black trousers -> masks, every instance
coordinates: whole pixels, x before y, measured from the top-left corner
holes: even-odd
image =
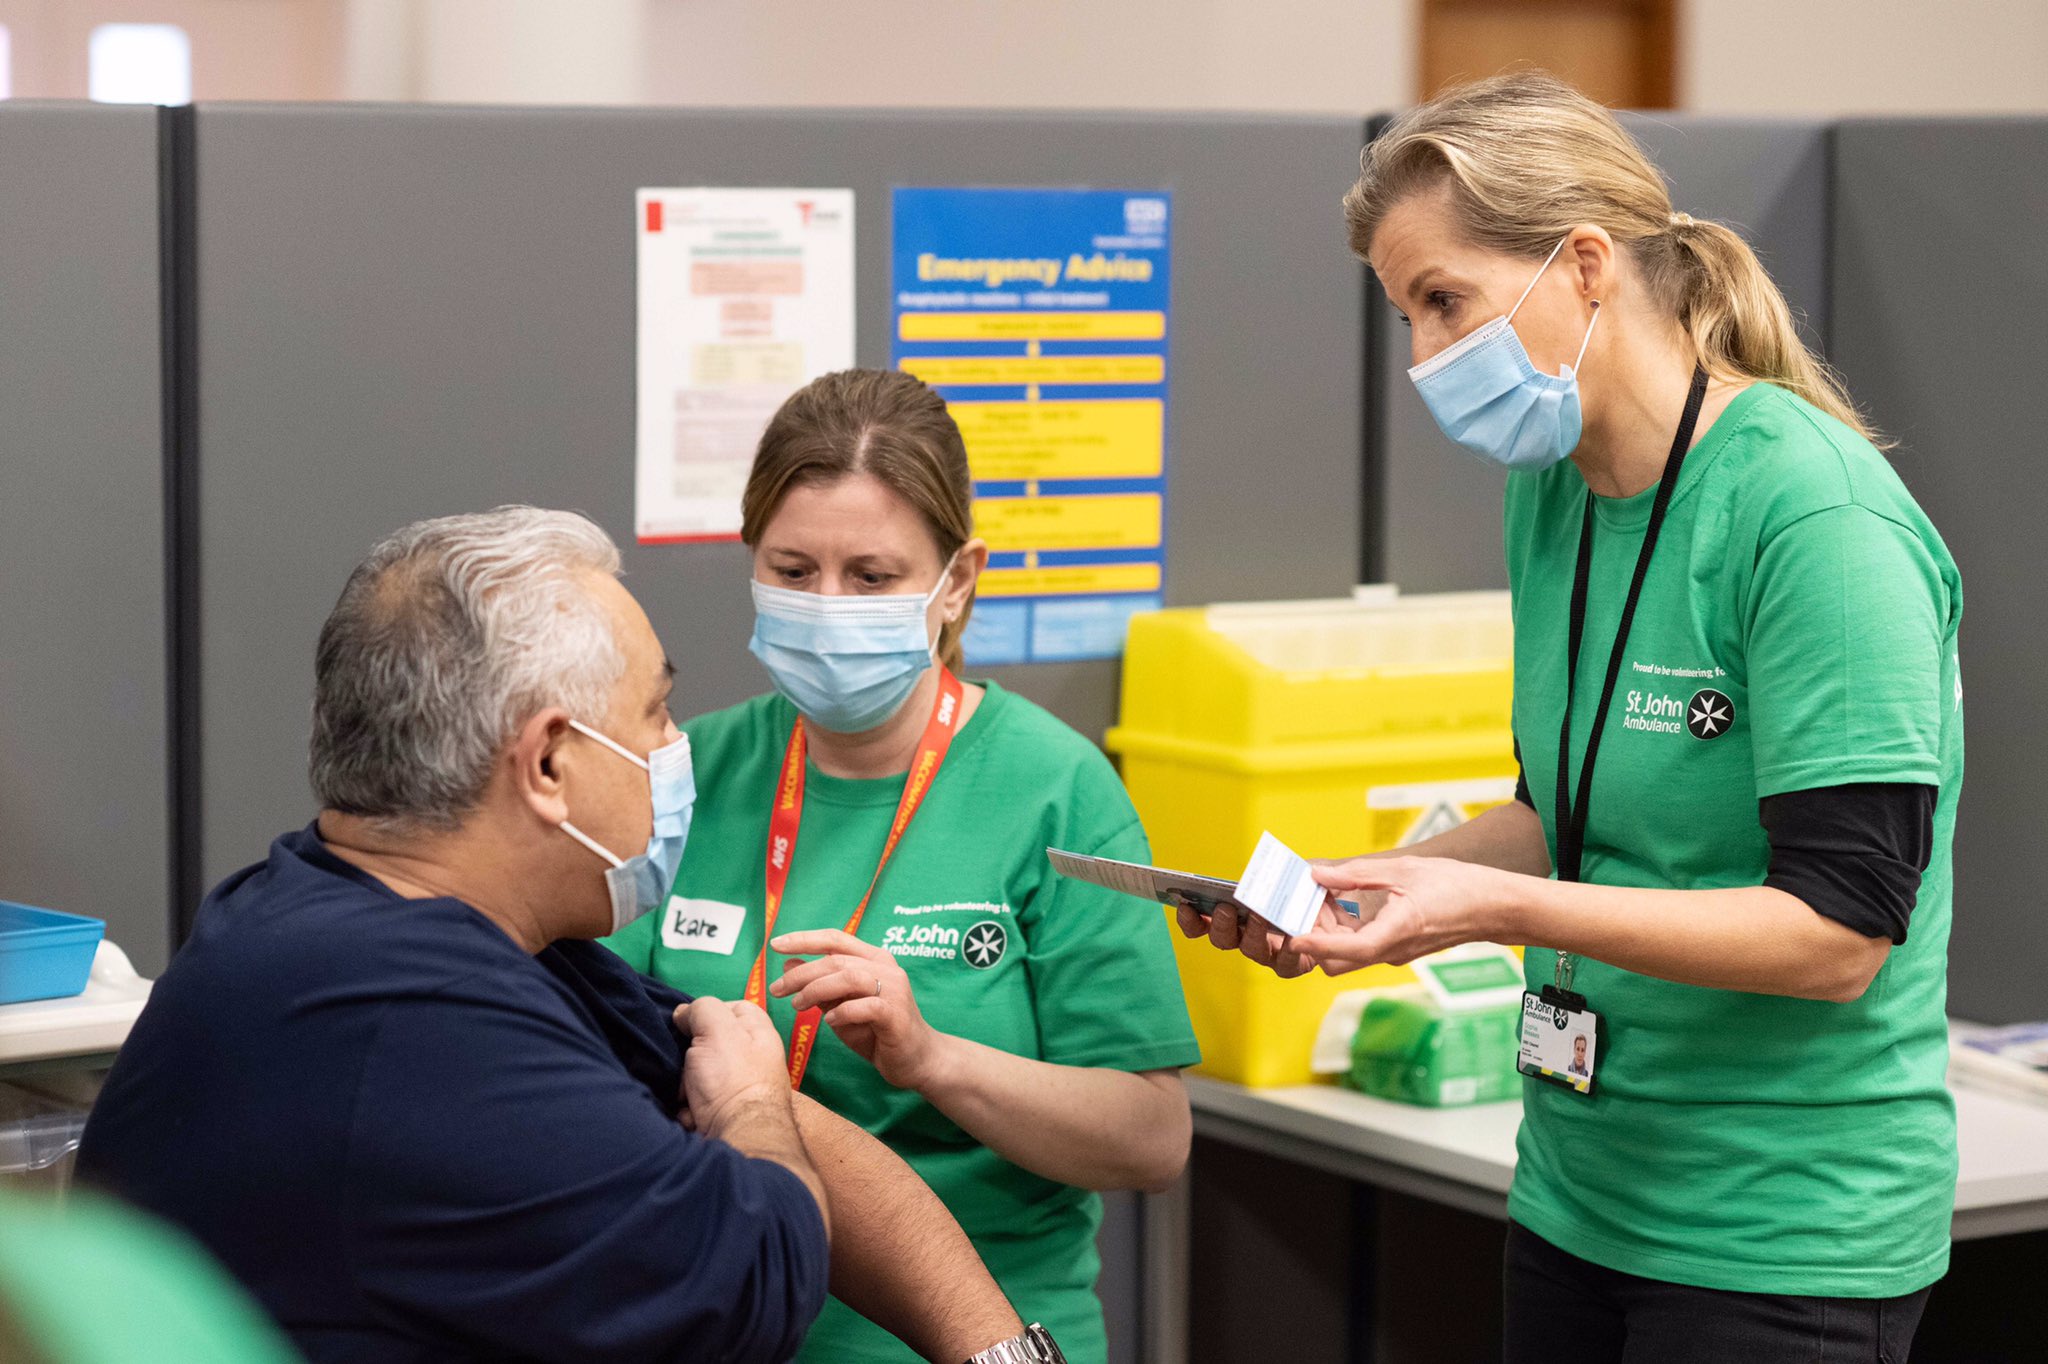
[[[1832,1298],[1723,1291],[1668,1283],[1601,1267],[1567,1253],[1519,1225],[1510,1222],[1505,1259],[1505,1362],[1514,1364],[1904,1364],[1930,1290],[1889,1299]]]

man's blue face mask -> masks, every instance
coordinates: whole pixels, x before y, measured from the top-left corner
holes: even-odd
[[[604,877],[610,897],[614,933],[662,904],[678,873],[690,826],[696,793],[690,743],[686,734],[643,758],[601,733],[573,719],[569,722],[574,729],[649,772],[653,810],[653,828],[647,850],[628,859],[621,859],[565,820],[558,827],[610,864]]]
[[[1580,440],[1582,420],[1577,368],[1583,357],[1601,304],[1597,301],[1577,358],[1555,376],[1536,370],[1511,322],[1566,241],[1562,238],[1512,308],[1407,373],[1442,431],[1461,446],[1511,470],[1541,470],[1568,458]]]
[[[828,731],[851,734],[872,729],[895,715],[933,660],[934,643],[926,625],[929,608],[949,583],[953,560],[949,560],[929,592],[921,595],[829,596],[751,582],[757,622],[748,648],[767,670],[774,685],[808,720]]]

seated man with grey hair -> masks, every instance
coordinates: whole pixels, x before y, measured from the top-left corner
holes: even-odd
[[[319,817],[214,889],[119,1056],[84,1136],[79,1172],[194,1233],[270,1309],[311,1360],[773,1361],[791,1356],[830,1289],[929,1357],[954,1364],[1024,1331],[943,1204],[882,1144],[792,1092],[776,1030],[755,1005],[685,998],[633,971],[594,940],[655,905],[679,859],[694,791],[686,746],[667,709],[673,673],[603,531],[573,513],[514,507],[414,524],[380,544],[351,576],[318,641],[311,764]]]

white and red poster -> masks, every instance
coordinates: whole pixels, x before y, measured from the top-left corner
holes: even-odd
[[[741,495],[759,437],[783,399],[812,378],[854,365],[854,197],[849,189],[645,188],[637,193],[638,287],[636,533],[640,543],[679,543],[738,539]]]

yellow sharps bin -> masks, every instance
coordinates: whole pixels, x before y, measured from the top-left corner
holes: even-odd
[[[1418,841],[1513,797],[1515,767],[1510,726],[1512,625],[1506,593],[1410,595],[1362,587],[1354,600],[1237,604],[1159,611],[1132,618],[1124,657],[1121,721],[1106,737],[1161,865],[1236,880],[1267,829],[1304,856],[1325,857],[1376,851]],[[1239,956],[1174,933],[1180,971],[1208,1074],[1256,1087],[1308,1083],[1311,1046],[1324,1013],[1339,992],[1414,979],[1406,967],[1374,967],[1333,978],[1316,973],[1286,982]]]

